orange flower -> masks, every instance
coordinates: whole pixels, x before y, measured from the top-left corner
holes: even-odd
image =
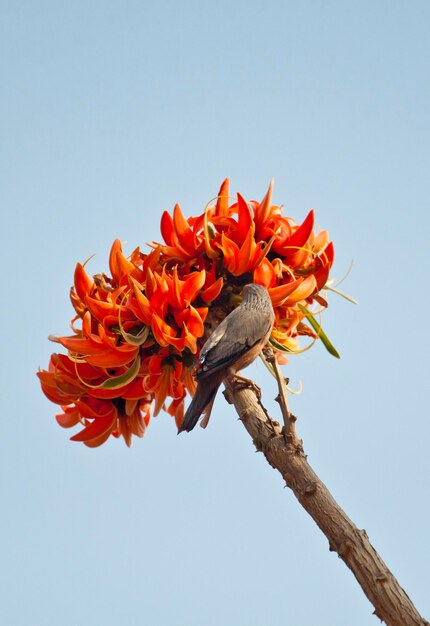
[[[196,340],[203,336],[204,328],[203,324],[207,314],[207,307],[195,308],[190,304],[196,297],[199,291],[205,283],[205,270],[191,273],[185,280],[178,279],[178,273],[176,265],[170,277],[166,272],[164,267],[161,274],[152,273],[149,269],[146,293],[144,293],[145,285],[137,282],[134,278],[130,277],[133,293],[126,304],[139,320],[151,327],[154,338],[159,345],[164,347],[171,345],[181,353],[186,347],[194,353],[197,351]]]
[[[316,232],[314,228],[314,212],[310,211],[301,224],[284,214],[282,206],[272,204],[273,180],[262,201],[247,201],[240,193],[232,201],[227,178],[222,184],[214,202],[198,215],[186,218],[178,204],[171,215],[165,211],[161,219],[162,243],[152,243],[148,254],[137,248],[127,258],[118,239],[113,243],[109,258],[110,275],[100,274],[89,277],[85,264],[77,263],[70,295],[75,314],[71,324],[72,334],[53,339],[67,350],[67,354],[52,354],[48,370],[38,373],[43,392],[53,402],[61,406],[63,412],[57,416],[58,423],[66,429],[81,424],[84,428],[71,438],[93,448],[112,436],[122,436],[129,446],[133,435],[142,437],[149,422],[151,410],[157,415],[163,408],[174,417],[178,426],[182,422],[186,393],[194,394],[195,385],[191,372],[203,343],[212,330],[236,305],[244,284],[254,281],[267,287],[273,303],[276,319],[271,340],[281,361],[281,352],[293,352],[299,350],[299,336],[308,336],[316,340],[320,334],[310,307],[316,302],[322,309],[328,305],[321,292],[326,285],[334,257],[334,249],[326,231]]]

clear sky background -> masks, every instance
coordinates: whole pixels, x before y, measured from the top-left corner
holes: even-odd
[[[106,271],[108,251],[116,236],[125,241],[125,252],[159,237],[160,214],[178,201],[187,215],[200,213],[225,176],[249,199],[262,199],[271,177],[275,176],[275,202],[285,204],[286,213],[300,220],[314,206],[319,226],[329,229],[337,251],[334,275],[341,278],[353,259],[353,270],[343,287],[360,301],[357,307],[333,296],[323,325],[343,357],[337,362],[320,345],[291,361],[285,371],[294,387],[303,382],[303,393],[291,400],[309,461],[356,524],[363,529],[426,618],[430,616],[429,387],[429,49],[430,3],[426,1],[162,1],[24,2],[1,3],[1,85],[2,326],[1,515],[0,623],[10,626],[148,625],[153,626],[365,626],[379,623],[351,573],[328,548],[327,541],[253,445],[234,412],[220,394],[209,428],[178,437],[172,419],[165,413],[154,419],[145,438],[128,447],[114,439],[95,451],[68,440],[71,433],[56,426],[56,407],[42,396],[35,374],[56,347],[46,339],[50,333],[67,334],[72,311],[68,296],[75,264],[96,253],[89,270]],[[261,383],[265,402],[274,416],[276,387],[260,362],[247,372]]]

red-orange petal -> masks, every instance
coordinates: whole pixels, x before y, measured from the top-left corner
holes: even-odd
[[[317,284],[314,275],[310,275],[303,280],[303,281],[288,297],[284,303],[284,306],[294,306],[298,302],[307,298],[313,294],[317,288]]]
[[[237,257],[237,261],[235,269],[232,273],[237,276],[241,275],[250,269],[252,265],[256,248],[256,244],[254,238],[254,233],[253,229],[249,229],[247,234],[242,246],[241,247]]]
[[[130,352],[126,351],[110,350],[106,349],[103,353],[86,356],[85,360],[90,364],[100,367],[109,368],[121,367],[128,364],[134,359],[138,352],[139,348],[133,348]]]
[[[274,307],[282,305],[290,294],[296,290],[299,285],[303,282],[303,277],[296,280],[277,287],[269,288],[268,290]]]
[[[152,313],[152,307],[150,302],[146,296],[142,293],[142,289],[140,283],[135,280],[131,275],[130,278],[130,282],[131,282],[136,300],[137,307],[133,309],[135,313],[141,321],[148,325],[151,323]]]
[[[162,215],[160,227],[162,236],[166,244],[170,246],[174,245],[172,236],[173,230],[173,220],[170,214],[165,210]]]
[[[220,293],[222,289],[223,285],[223,279],[224,278],[220,277],[210,286],[204,290],[200,292],[200,296],[204,302],[209,303],[216,299]]]
[[[312,232],[314,225],[314,212],[312,208],[303,222],[291,235],[286,242],[285,249],[286,253],[293,254],[297,251],[297,247],[303,247],[309,238]],[[291,247],[291,251],[287,249]]]
[[[75,407],[63,407],[65,412],[61,414],[56,414],[56,420],[59,425],[64,428],[69,428],[75,426],[79,422],[80,418],[79,410]]]
[[[85,298],[85,302],[91,314],[94,318],[100,322],[103,322],[104,318],[108,315],[113,315],[115,312],[115,307],[112,302],[107,302],[95,299],[88,296]]]
[[[117,265],[119,269],[120,277],[128,276],[132,276],[138,280],[142,280],[143,276],[142,271],[137,267],[128,259],[124,255],[120,249],[117,253]]]
[[[145,278],[149,269],[153,271],[159,268],[160,263],[161,251],[162,246],[158,245],[154,250],[144,257],[142,268],[143,275]]]
[[[89,440],[83,441],[84,445],[90,448],[93,448],[101,446],[102,444],[106,442],[109,437],[114,434],[114,430],[107,430],[106,432],[99,436]]]
[[[237,266],[237,262],[239,251],[239,247],[230,239],[222,232],[221,240],[221,244],[218,244],[223,253],[224,258],[224,262],[227,270],[234,274]]]
[[[244,242],[251,231],[253,237],[255,228],[252,214],[248,203],[243,196],[239,193],[237,193],[238,218],[237,227],[237,236],[233,238],[240,247]]]
[[[180,207],[177,203],[174,208],[173,217],[174,231],[180,245],[187,253],[192,255],[195,254],[195,244],[194,235],[190,227],[188,222],[184,216]]]
[[[163,320],[155,313],[153,313],[151,324],[152,331],[157,342],[161,346],[169,346],[169,341],[173,336],[173,329]]]
[[[75,270],[74,277],[74,283],[77,294],[82,301],[86,296],[91,293],[93,288],[94,284],[93,280],[89,277],[81,263],[77,263]]]
[[[185,281],[182,287],[181,294],[183,303],[186,306],[193,302],[196,297],[198,293],[202,288],[205,282],[206,278],[206,272],[207,271],[203,270],[199,272],[193,272]]]
[[[334,260],[334,246],[333,242],[329,242],[325,249],[325,250],[320,253],[319,257],[323,263],[324,264],[328,264],[331,266]]]
[[[273,177],[270,182],[268,190],[266,194],[261,202],[255,210],[254,215],[254,219],[258,230],[264,225],[270,214],[270,210],[274,183]]]
[[[261,262],[255,269],[253,275],[253,279],[255,283],[265,286],[267,288],[272,287],[276,282],[276,276],[275,271],[271,262],[267,258],[263,258]]]
[[[200,315],[194,307],[190,306],[189,309],[189,314],[187,322],[185,323],[186,327],[194,337],[198,338],[202,336],[204,332],[204,325]]]
[[[87,426],[81,431],[72,437],[71,438],[72,441],[84,442],[88,442],[96,439],[111,432],[116,425],[116,411],[113,411],[106,415],[95,418],[93,422]]]
[[[204,214],[204,243],[206,255],[211,259],[216,259],[219,255],[218,251],[214,250],[211,244],[212,239],[211,236],[211,232],[209,226],[209,218],[213,216],[213,209],[207,208]]]
[[[109,259],[109,266],[111,274],[115,281],[119,282],[120,278],[120,269],[118,264],[117,253],[122,251],[122,246],[120,241],[117,237],[114,242],[111,248]]]
[[[97,344],[93,341],[87,338],[73,337],[59,337],[58,340],[59,343],[72,352],[84,355],[93,354],[97,354],[103,352],[105,349],[101,342]]]
[[[215,213],[218,216],[229,216],[229,188],[230,182],[228,178],[226,178],[221,185],[219,190],[216,204]]]
[[[77,400],[76,405],[82,418],[89,419],[98,418],[110,415],[113,409],[113,404],[107,401],[93,398],[88,398]]]

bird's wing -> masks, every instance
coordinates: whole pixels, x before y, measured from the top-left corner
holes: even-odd
[[[212,333],[208,339],[205,343],[200,353],[199,360],[202,364],[204,362],[209,352],[215,348],[224,335],[227,329],[227,323],[228,317],[223,320]],[[231,315],[235,312],[233,312],[229,314]]]
[[[197,381],[202,381],[210,375],[235,363],[240,357],[265,338],[272,325],[272,319],[268,319],[264,313],[253,310],[245,309],[239,306],[221,323],[208,340],[201,351],[200,359],[202,364],[196,375]]]

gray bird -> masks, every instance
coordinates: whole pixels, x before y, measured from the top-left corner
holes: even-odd
[[[201,424],[204,428],[207,424],[216,394],[222,381],[227,378],[243,382],[249,386],[250,382],[236,373],[251,364],[260,353],[270,337],[274,321],[274,313],[270,297],[266,288],[257,284],[247,284],[243,290],[243,298],[241,304],[228,315],[219,325],[211,335],[204,345],[201,351],[199,361],[200,366],[195,375],[198,384],[195,394],[186,412],[178,433],[185,431],[190,432],[195,426],[201,415],[206,414]]]

